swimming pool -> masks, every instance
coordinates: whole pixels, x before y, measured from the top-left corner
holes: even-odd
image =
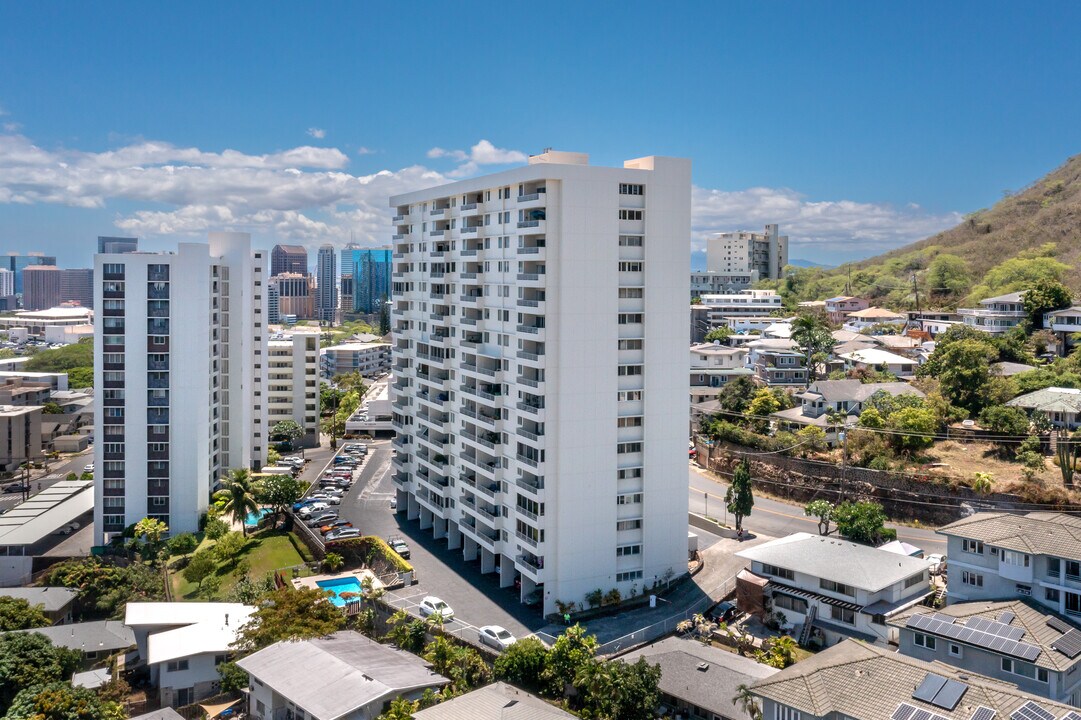
[[[358,579],[354,576],[351,577],[319,581],[316,583],[319,587],[332,593],[330,600],[336,607],[341,607],[347,604],[347,602],[358,599],[362,592],[362,587]],[[356,598],[344,599],[340,596],[344,593],[355,593],[358,597]]]
[[[245,526],[249,527],[253,527],[257,526],[263,517],[272,513],[274,511],[270,508],[261,508],[257,513],[249,513],[245,519]]]

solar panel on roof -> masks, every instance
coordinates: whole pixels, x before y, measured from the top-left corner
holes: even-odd
[[[1075,629],[1071,629],[1058,639],[1052,642],[1052,646],[1061,653],[1071,659],[1081,653],[1081,631]]]
[[[966,684],[953,680],[947,680],[945,684],[942,688],[936,695],[932,703],[937,706],[952,711],[969,688]]]
[[[1047,625],[1060,632],[1065,633],[1069,632],[1074,627],[1065,621],[1055,616],[1049,616],[1046,621]]]
[[[916,707],[907,703],[900,703],[891,716],[891,720],[909,720],[916,711]]]
[[[932,713],[926,710],[922,709],[916,709],[912,716],[909,720],[929,720],[933,717]]]
[[[1060,719],[1063,720],[1081,720],[1081,714],[1075,711],[1070,711]]]
[[[979,706],[973,713],[969,720],[992,720],[996,714],[996,710],[983,706]]]
[[[933,673],[928,673],[920,684],[912,694],[913,698],[926,702],[931,703],[937,694],[947,682],[947,678]]]
[[[1012,611],[1007,610],[1002,612],[997,618],[998,622],[1006,624],[1011,624],[1016,616]]]
[[[1016,710],[1011,715],[1011,720],[1054,720],[1054,715],[1037,703],[1030,700]]]
[[[1023,635],[1025,630],[980,618],[972,618],[964,625],[944,621],[941,614],[930,615],[914,615],[909,617],[906,623],[908,627],[968,643],[976,646],[990,649],[1030,661],[1034,660],[1040,655],[1041,647],[1028,643],[1018,641]]]

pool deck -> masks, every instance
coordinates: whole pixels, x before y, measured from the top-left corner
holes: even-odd
[[[365,579],[370,578],[373,590],[383,589],[384,586],[374,573],[366,569],[348,570],[333,574],[323,574],[293,579],[292,583],[295,588],[306,587],[317,589],[321,589],[318,585],[319,582],[330,580],[355,579],[359,584],[363,585]]]

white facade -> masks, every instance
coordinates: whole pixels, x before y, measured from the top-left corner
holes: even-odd
[[[1005,333],[1023,321],[1028,315],[1024,308],[1023,299],[1024,291],[985,299],[979,302],[981,308],[961,308],[957,311],[965,325],[974,329],[993,334]]]
[[[707,267],[709,272],[727,275],[753,275],[753,282],[762,279],[778,279],[783,277],[783,270],[788,262],[788,236],[780,236],[777,224],[766,224],[764,233],[742,232],[729,232],[716,235],[707,239]]]
[[[691,273],[691,280],[690,295],[692,300],[707,294],[731,294],[749,288],[759,280],[757,270],[742,274],[717,273],[696,271]]]
[[[724,294],[709,294],[701,296],[701,304],[708,308],[708,321],[711,327],[716,327],[730,324],[730,318],[749,317],[763,317],[784,309],[781,296],[772,290],[744,290],[738,293]]]
[[[337,258],[333,245],[325,244],[318,249],[317,262],[316,314],[318,321],[326,323],[333,323],[336,316],[338,298],[337,287]]]
[[[210,233],[209,244],[180,243],[176,253],[96,255],[95,260],[95,304],[100,309],[95,319],[95,423],[98,441],[95,445],[95,544],[101,544],[128,525],[148,515],[165,521],[173,533],[196,532],[200,515],[205,512],[213,484],[232,467],[259,467],[266,452],[265,362],[267,346],[264,321],[266,253],[252,250],[247,233]]]
[[[304,429],[305,434],[298,442],[306,447],[318,446],[320,389],[319,370],[319,333],[298,333],[277,337],[268,342],[269,364],[267,378],[268,413],[267,422],[269,431],[279,421],[294,420]]]
[[[15,294],[15,274],[12,270],[0,268],[0,297],[11,296]]]
[[[324,375],[329,378],[338,375],[359,372],[366,377],[386,372],[390,368],[391,356],[391,344],[377,342],[369,343],[357,342],[355,343],[345,343],[325,348],[321,352],[320,364]]]
[[[690,161],[652,156],[626,162],[622,168],[589,167],[585,154],[546,152],[519,169],[390,198],[396,213],[392,325],[395,381],[391,389],[396,437],[395,479],[400,508],[470,559],[480,557],[483,572],[499,571],[502,586],[511,586],[520,574],[522,598],[540,589],[545,613],[554,612],[556,600],[579,602],[593,589],[639,591],[667,573],[684,574],[687,554],[687,502],[684,461],[688,412],[686,343],[690,218]]]

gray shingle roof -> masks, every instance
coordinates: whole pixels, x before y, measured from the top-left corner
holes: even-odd
[[[1036,512],[1021,515],[986,512],[976,514],[941,527],[936,531],[941,534],[976,540],[992,546],[1030,554],[1045,554],[1062,558],[1081,561],[1081,518],[1060,513]]]
[[[752,685],[755,694],[817,717],[823,717],[835,713],[859,720],[883,720],[890,717],[900,703],[906,703],[953,720],[968,720],[979,705],[996,710],[996,717],[1005,719],[1027,702],[1034,701],[1060,718],[1072,708],[1066,705],[1024,693],[1015,686],[940,663],[930,663],[901,655],[887,648],[851,640],[846,640]],[[929,672],[966,684],[968,689],[952,711],[913,698],[912,694]]]
[[[111,652],[135,646],[136,642],[133,631],[121,621],[104,620],[52,626],[27,630],[20,630],[11,632],[31,632],[43,634],[55,645],[83,652]]]
[[[834,537],[827,537],[801,532],[738,552],[737,557],[760,562],[875,592],[926,570],[926,560],[901,555]]]
[[[412,716],[417,720],[558,720],[577,717],[514,686],[501,682],[496,682],[418,712]]]
[[[822,396],[826,402],[831,403],[842,401],[864,402],[880,390],[893,395],[913,395],[924,398],[924,393],[908,383],[903,382],[864,383],[854,379],[843,380],[828,380],[818,381],[811,385],[807,392],[816,392]]]
[[[331,720],[380,699],[391,699],[409,690],[443,686],[449,680],[431,671],[425,661],[409,653],[377,643],[354,631],[340,631],[327,637],[300,641],[282,641],[237,661],[240,667],[304,710],[317,720]]]
[[[661,666],[660,690],[666,694],[710,711],[718,715],[739,720],[750,720],[750,716],[731,701],[740,686],[773,676],[778,670],[722,649],[705,646],[696,641],[677,637],[671,637],[654,644],[640,648],[619,658],[632,663],[642,656],[650,663]],[[706,669],[699,669],[704,662]]]
[[[887,621],[891,625],[901,628],[905,627],[910,616],[921,614],[937,614],[950,616],[961,622],[978,617],[996,621],[1003,612],[1012,612],[1015,616],[1009,624],[1025,631],[1020,641],[1040,647],[1041,653],[1033,662],[1038,666],[1058,671],[1063,671],[1081,662],[1081,655],[1071,659],[1054,648],[1054,643],[1064,634],[1047,624],[1048,618],[1054,617],[1072,626],[1068,621],[1031,601],[1017,599],[1006,601],[982,601],[958,603],[934,610],[924,607],[913,608],[897,615]]]
[[[1045,389],[1039,390],[1016,397],[1005,403],[1009,406],[1019,407],[1027,409],[1038,409],[1045,412],[1061,412],[1074,413],[1081,412],[1081,389],[1050,387]]]
[[[31,606],[41,606],[45,612],[57,612],[74,601],[78,594],[76,590],[64,587],[26,587],[22,588],[0,588],[0,596],[27,600]]]
[[[130,718],[130,720],[184,720],[184,717],[170,707],[160,709],[135,717]]]

